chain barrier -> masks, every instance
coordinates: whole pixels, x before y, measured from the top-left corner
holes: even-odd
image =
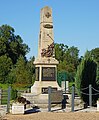
[[[97,93],[91,95],[99,95],[99,90],[96,89],[92,87],[92,90],[96,91]]]
[[[86,93],[81,91],[82,94],[87,95],[89,96],[90,95]]]
[[[91,95],[89,94],[81,91],[84,90],[89,89],[89,87],[84,88],[82,89],[78,89],[75,85],[76,90],[85,95]],[[98,93],[91,94],[94,96],[95,95],[99,95],[99,90],[95,89],[96,88],[91,87],[93,90],[97,92]]]
[[[97,92],[99,92],[99,90],[96,89],[92,87],[93,90]]]
[[[83,88],[79,89],[81,88],[77,88],[76,86],[74,87],[78,90],[84,90],[89,89],[89,87]]]
[[[71,99],[72,97],[71,102],[71,110],[73,113],[74,109],[75,104],[74,106],[74,104],[75,100],[74,102],[75,96],[76,95],[75,92],[77,93],[78,92],[81,94],[86,95],[86,98],[88,95],[89,101],[89,105],[91,108],[92,104],[92,97],[96,95],[99,95],[99,90],[98,90],[94,88],[90,85],[88,87],[82,88],[81,89],[76,87],[77,86],[72,86],[72,90]],[[85,102],[84,106],[86,104]],[[66,88],[65,89],[66,91]],[[64,89],[63,88],[63,90],[64,90]]]
[[[99,95],[99,93],[96,93],[91,95],[95,96],[93,95]]]
[[[84,88],[81,88],[81,90],[85,90],[90,88],[88,87]]]
[[[90,95],[87,93],[83,92],[79,89],[76,87],[75,88],[76,90],[85,95]],[[82,90],[84,90],[90,88],[88,87],[87,87]]]

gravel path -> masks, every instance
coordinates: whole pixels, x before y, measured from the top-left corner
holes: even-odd
[[[80,110],[75,109],[75,112],[69,112],[71,111],[70,107],[68,110],[67,108],[63,110],[60,109],[52,110],[54,112],[48,112],[47,113],[48,109],[29,109],[24,112],[27,114],[21,115],[17,115],[7,114],[5,118],[3,119],[6,120],[99,120],[99,111],[96,111],[98,110],[94,107],[90,107],[92,108],[82,109],[81,110],[79,109]]]
[[[35,113],[23,115],[12,115],[8,114],[4,120],[99,120],[99,113],[97,112],[73,112],[75,113],[70,112],[66,112],[62,113],[63,112],[59,113],[47,112],[37,112],[39,113]]]

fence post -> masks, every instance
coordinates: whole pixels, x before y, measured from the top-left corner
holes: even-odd
[[[11,86],[9,86],[8,90],[8,94],[7,107],[7,111],[9,114],[10,110],[9,112],[10,108],[10,103],[11,91]]]
[[[51,112],[51,86],[49,86],[48,89],[48,112]]]
[[[71,101],[71,111],[74,112],[74,92],[75,86],[73,84],[72,88],[72,92]]]
[[[92,107],[92,87],[90,83],[89,88],[89,106]]]
[[[1,99],[2,93],[2,89],[0,87],[0,106],[1,104]]]

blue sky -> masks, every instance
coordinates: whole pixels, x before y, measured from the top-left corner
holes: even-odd
[[[40,9],[44,7],[44,6],[48,6],[52,8],[53,12],[54,33],[54,39],[55,43],[63,43],[69,46],[69,47],[73,46],[78,47],[79,51],[80,49],[79,56],[84,55],[85,52],[94,48],[99,47],[99,0],[0,0],[0,26],[4,24],[8,24],[9,25],[15,29],[15,34],[21,36],[23,40],[23,42],[27,44],[30,48],[30,51],[28,55],[27,53],[27,58],[29,58],[33,56],[37,56],[38,48],[38,39],[40,23]]]

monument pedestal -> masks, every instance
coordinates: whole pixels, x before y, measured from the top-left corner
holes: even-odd
[[[47,91],[48,86],[50,86],[55,90],[61,89],[60,88],[57,82],[57,67],[58,61],[54,58],[43,58],[41,59],[37,59],[34,61],[36,74],[36,80],[34,84],[31,88],[31,93],[36,94],[34,95],[41,94],[45,94],[49,91]]]
[[[34,104],[39,104],[37,103],[41,104],[44,103],[42,104],[47,104],[48,102],[48,87],[51,86],[53,90],[60,90],[60,88],[57,82],[57,67],[58,61],[54,58],[49,58],[49,61],[47,58],[43,58],[40,60],[41,59],[36,59],[34,63],[35,65],[36,80],[34,84],[31,88],[31,94],[32,92],[34,96],[33,98]]]

